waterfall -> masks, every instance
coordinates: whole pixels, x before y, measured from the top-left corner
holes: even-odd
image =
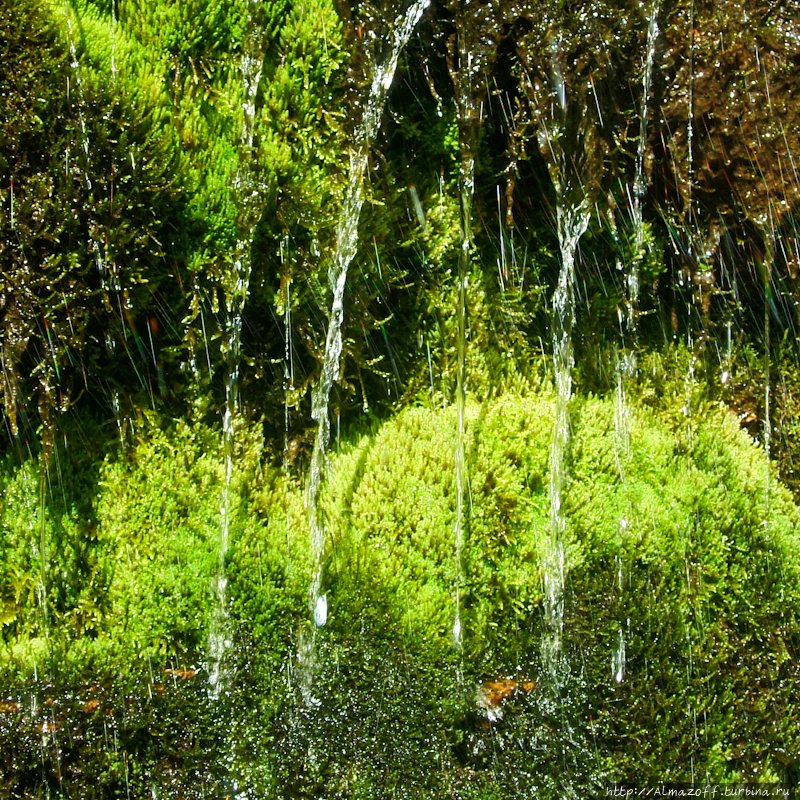
[[[342,348],[342,326],[344,318],[344,296],[348,268],[357,251],[359,218],[363,202],[362,185],[371,149],[379,128],[386,96],[391,86],[401,51],[431,0],[416,0],[396,22],[392,34],[391,50],[385,61],[376,67],[364,108],[362,119],[354,134],[354,146],[351,152],[349,177],[345,192],[343,207],[337,224],[333,257],[328,274],[329,286],[332,293],[331,307],[321,374],[312,396],[312,418],[317,422],[317,431],[311,460],[305,497],[310,530],[312,576],[309,594],[310,608],[315,627],[325,626],[327,619],[327,597],[323,592],[324,528],[318,507],[319,495],[325,471],[327,450],[330,442],[330,422],[328,406],[331,389],[339,373]]]

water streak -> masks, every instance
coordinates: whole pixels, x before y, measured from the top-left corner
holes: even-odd
[[[617,683],[623,682],[626,665],[625,637],[621,625],[618,630],[617,639],[612,651],[612,658],[611,667],[613,680]]]
[[[456,509],[454,529],[455,597],[454,621],[452,634],[454,646],[459,649],[462,647],[462,631],[460,609],[460,598],[463,580],[462,555],[464,534],[465,500],[468,478],[465,451],[466,373],[466,322],[467,314],[468,270],[470,255],[469,221],[471,216],[472,188],[472,175],[474,171],[474,161],[469,158],[469,163],[461,169],[469,177],[462,182],[462,238],[460,254],[457,347],[457,382],[456,393],[457,433],[455,453],[455,471]]]
[[[250,168],[256,117],[256,97],[261,76],[263,29],[255,22],[246,39],[240,67],[244,86],[242,129],[240,143],[240,161],[233,187],[244,222],[244,235],[237,241],[231,283],[226,289],[228,338],[226,358],[226,400],[223,418],[224,481],[220,499],[220,534],[218,552],[219,564],[212,588],[216,600],[214,620],[208,637],[210,696],[217,698],[227,682],[223,665],[225,656],[232,644],[228,621],[226,560],[229,544],[233,494],[232,489],[235,447],[235,420],[238,410],[238,394],[243,316],[248,294],[251,270],[250,252],[257,214],[252,211],[259,202],[259,194],[254,187]],[[258,19],[254,12],[251,18]]]
[[[572,391],[572,368],[574,362],[572,340],[572,331],[575,320],[574,297],[574,268],[578,242],[588,226],[590,215],[585,201],[574,205],[567,203],[563,195],[562,186],[558,186],[557,222],[562,265],[553,299],[553,353],[556,395],[556,410],[550,462],[549,498],[550,502],[550,537],[544,563],[544,597],[545,629],[543,655],[552,679],[557,682],[558,664],[563,629],[565,566],[564,538],[566,521],[562,505],[562,496],[566,478],[566,455],[569,442],[569,403]]]
[[[402,17],[398,18],[394,27],[389,55],[375,70],[360,125],[356,128],[350,159],[349,179],[337,228],[334,253],[328,276],[332,297],[330,315],[320,379],[314,389],[312,399],[312,418],[317,422],[317,430],[308,478],[305,498],[310,530],[312,565],[312,577],[309,595],[310,611],[316,627],[322,627],[327,622],[327,597],[322,593],[324,546],[324,528],[318,507],[319,495],[325,471],[328,446],[330,442],[330,421],[328,406],[332,386],[339,374],[342,349],[342,328],[344,317],[344,296],[348,268],[357,251],[359,218],[363,200],[363,180],[372,146],[380,125],[385,98],[391,86],[401,51],[431,0],[416,0]]]
[[[240,363],[242,316],[246,299],[250,273],[249,260],[238,257],[234,265],[236,278],[228,314],[228,326],[229,336],[227,356],[226,403],[223,415],[223,432],[224,480],[220,501],[220,534],[218,550],[218,566],[212,589],[216,601],[214,618],[209,635],[209,679],[211,697],[218,697],[225,683],[223,668],[224,657],[232,644],[228,621],[227,598],[227,579],[225,563],[229,545],[231,512],[233,507],[232,498],[232,486],[234,466],[235,436],[235,419],[238,409],[238,382]]]
[[[632,203],[634,234],[634,251],[627,277],[628,329],[634,333],[637,323],[637,310],[639,290],[639,263],[643,257],[644,239],[643,212],[643,201],[647,191],[647,181],[644,169],[644,160],[647,143],[647,132],[649,112],[649,99],[651,90],[653,69],[657,39],[659,34],[658,17],[660,9],[660,0],[654,0],[650,12],[646,48],[640,125]]]
[[[687,103],[687,161],[688,179],[686,204],[687,208],[687,228],[691,227],[693,212],[694,151],[693,147],[694,129],[693,123],[694,107],[694,67],[695,45],[694,10],[694,0],[691,1],[689,11],[689,77],[687,90],[688,94]]]
[[[468,489],[468,475],[466,465],[465,442],[467,327],[468,290],[471,256],[471,230],[472,206],[475,184],[475,154],[477,147],[477,131],[476,122],[481,117],[476,112],[472,81],[477,65],[470,52],[460,52],[459,57],[460,68],[456,79],[458,88],[457,107],[461,159],[458,182],[460,210],[460,239],[458,277],[456,408],[457,416],[456,446],[454,456],[456,499],[454,531],[454,620],[452,634],[453,644],[459,651],[463,645],[463,637],[460,600],[463,581],[462,557],[465,521],[465,499]]]
[[[82,153],[82,174],[87,193],[91,194],[93,190],[93,184],[89,173],[90,155],[90,140],[86,122],[87,106],[80,71],[75,34],[73,30],[73,23],[67,6],[65,10],[70,56],[70,66],[75,83],[77,98],[76,106],[81,133],[80,149]],[[94,220],[90,218],[88,227],[89,231],[89,245],[100,280],[103,298],[106,299],[106,287],[105,283],[106,269],[100,243],[93,237],[92,233],[98,226]],[[71,93],[70,78],[67,78],[67,96],[69,101]],[[69,165],[69,150],[65,159],[66,170]]]

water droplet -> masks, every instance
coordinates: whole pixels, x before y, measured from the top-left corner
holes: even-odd
[[[326,595],[322,595],[317,598],[314,613],[314,622],[317,627],[322,627],[326,625],[327,619],[327,599]]]

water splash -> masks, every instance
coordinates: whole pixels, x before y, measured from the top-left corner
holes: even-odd
[[[385,98],[391,86],[401,51],[431,0],[416,0],[402,17],[397,18],[392,34],[391,49],[385,61],[376,67],[364,108],[362,120],[354,134],[354,146],[351,152],[349,178],[336,232],[334,255],[328,273],[329,286],[332,293],[331,309],[320,378],[312,394],[312,417],[318,425],[307,483],[305,499],[310,531],[312,574],[309,596],[309,609],[316,628],[327,623],[327,596],[323,594],[324,529],[319,510],[319,495],[324,476],[331,429],[328,407],[331,389],[339,373],[342,348],[342,328],[344,317],[344,296],[348,268],[357,251],[359,218],[363,200],[363,180],[372,146],[380,125]]]

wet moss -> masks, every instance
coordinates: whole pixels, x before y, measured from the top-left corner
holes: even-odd
[[[261,462],[258,437],[240,427],[228,549],[223,682],[214,694],[207,682],[209,631],[214,623],[222,467],[218,436],[203,427],[142,421],[136,448],[107,460],[95,473],[91,516],[62,511],[50,493],[44,495],[48,537],[58,530],[93,531],[91,571],[71,572],[68,549],[48,549],[48,574],[62,576],[59,596],[77,598],[71,606],[49,601],[46,628],[37,597],[38,563],[24,563],[31,589],[24,595],[4,594],[16,615],[3,626],[8,694],[0,711],[4,741],[19,738],[6,759],[20,796],[69,795],[96,776],[92,797],[115,797],[123,784],[200,797],[200,786],[237,785],[252,796],[373,797],[409,790],[419,797],[555,796],[619,781],[691,780],[691,769],[713,781],[793,781],[800,724],[792,699],[798,690],[798,510],[758,449],[724,408],[698,405],[690,419],[679,412],[594,398],[573,400],[569,482],[565,490],[567,574],[563,636],[557,678],[543,659],[542,571],[549,534],[548,465],[553,416],[548,393],[505,396],[468,409],[466,430],[470,485],[460,591],[463,650],[454,648],[455,578],[454,410],[413,407],[333,454],[322,499],[326,538],[324,585],[330,611],[325,628],[311,628],[308,590],[311,568],[302,488],[292,477]],[[31,545],[27,513],[39,514],[40,486],[30,463],[4,472],[3,540],[9,562]],[[75,627],[75,606],[94,608],[91,624]],[[61,475],[65,494],[72,476]]]

